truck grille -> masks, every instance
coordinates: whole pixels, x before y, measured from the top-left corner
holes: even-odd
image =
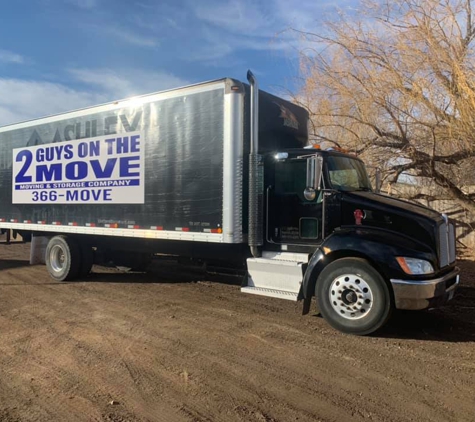
[[[444,216],[445,222],[439,226],[439,259],[440,267],[442,268],[454,262],[456,258],[455,235],[455,229],[453,223],[449,223],[447,218],[448,217]]]

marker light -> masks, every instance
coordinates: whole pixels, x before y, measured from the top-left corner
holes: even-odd
[[[361,209],[356,209],[354,212],[355,224],[357,225],[361,225],[362,223],[362,219],[366,218],[365,217],[364,211],[360,210]]]
[[[397,261],[405,273],[413,275],[429,274],[435,272],[430,262],[423,260],[415,258],[403,257],[396,257]]]
[[[281,153],[276,153],[275,155],[275,159],[278,160],[283,160],[288,158],[288,153],[286,152],[279,152]]]

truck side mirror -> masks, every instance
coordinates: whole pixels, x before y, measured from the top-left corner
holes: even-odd
[[[311,201],[315,200],[317,191],[320,190],[322,176],[323,170],[323,160],[320,155],[316,155],[307,159],[307,176],[306,187],[304,191],[304,196],[306,200]]]

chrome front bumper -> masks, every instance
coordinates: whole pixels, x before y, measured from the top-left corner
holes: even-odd
[[[392,285],[395,299],[395,305],[397,309],[416,310],[420,310],[440,306],[453,298],[456,289],[460,281],[459,268],[456,267],[452,272],[440,278],[428,280],[410,280],[390,279]]]

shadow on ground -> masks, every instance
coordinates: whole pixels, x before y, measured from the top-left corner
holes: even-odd
[[[460,286],[454,299],[442,308],[424,311],[396,311],[386,327],[379,335],[381,337],[435,341],[462,342],[475,342],[475,287],[462,285]]]
[[[11,259],[3,260],[4,259],[0,260],[0,272],[4,270],[7,270],[17,268],[26,267],[30,265],[28,260],[19,260]],[[1,277],[0,275],[0,279],[1,281]]]

